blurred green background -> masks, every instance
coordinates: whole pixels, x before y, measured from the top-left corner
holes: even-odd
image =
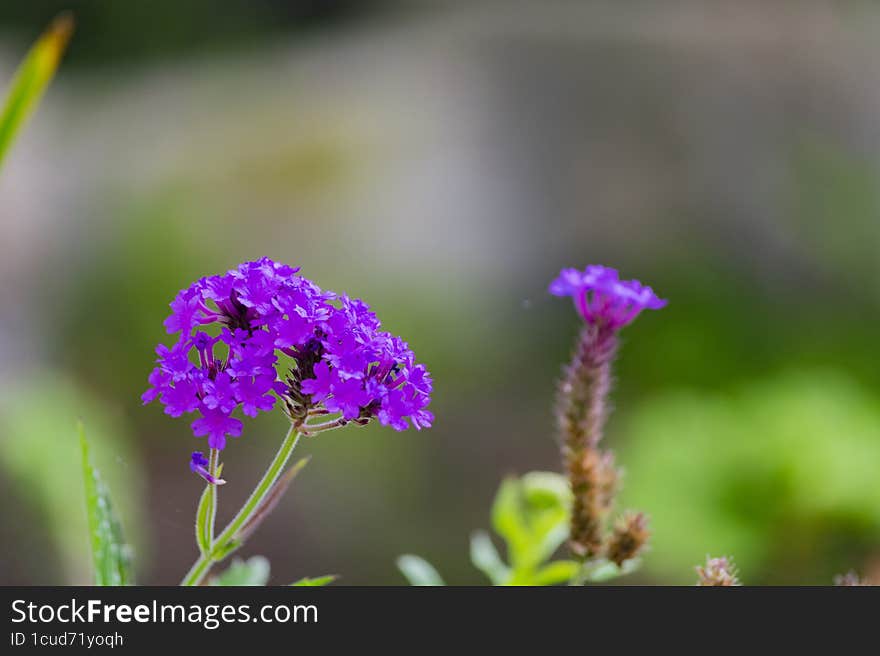
[[[649,512],[655,536],[643,570],[625,582],[691,584],[705,554],[734,556],[747,583],[823,584],[852,567],[869,574],[880,569],[880,372],[876,341],[880,319],[880,70],[875,66],[880,10],[863,2],[618,3],[342,1],[34,2],[0,4],[0,80],[8,80],[18,60],[59,8],[72,8],[78,23],[69,56],[0,176],[0,545],[0,584],[46,584],[88,581],[88,547],[75,422],[82,417],[135,549],[137,579],[148,584],[176,584],[196,556],[191,524],[202,483],[187,470],[188,453],[199,446],[187,425],[139,402],[171,298],[194,278],[264,255],[295,264],[322,286],[367,298],[389,329],[404,336],[435,375],[434,429],[400,434],[374,427],[333,432],[300,447],[314,457],[279,507],[241,553],[268,556],[274,584],[331,572],[349,584],[403,584],[393,562],[399,553],[417,552],[435,563],[449,584],[484,583],[467,559],[468,535],[486,526],[495,489],[505,474],[557,469],[552,413],[554,382],[579,327],[569,303],[547,297],[546,284],[560,267],[604,263],[651,284],[671,304],[626,329],[608,438],[626,472],[623,503]],[[277,414],[251,421],[227,450],[219,518],[227,518],[257,479],[286,428]]]

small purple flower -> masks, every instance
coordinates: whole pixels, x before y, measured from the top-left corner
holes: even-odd
[[[237,390],[240,385],[240,381],[237,385],[226,371],[221,371],[217,373],[215,380],[207,380],[202,387],[203,391],[202,401],[206,407],[213,410],[217,409],[226,414],[230,414],[235,408],[238,402],[236,398]]]
[[[188,379],[184,379],[167,386],[162,393],[162,402],[165,406],[165,413],[173,417],[178,417],[183,414],[195,411],[199,406],[198,387],[194,382]]]
[[[399,388],[388,392],[385,396],[378,414],[378,417],[381,424],[390,426],[399,431],[406,430],[408,425],[404,417],[410,413],[411,409],[407,401],[405,394]]]
[[[227,435],[236,437],[241,435],[243,425],[241,421],[218,409],[211,409],[203,405],[200,409],[202,416],[191,424],[195,436],[207,436],[209,448],[221,450],[225,447]]]
[[[198,414],[191,426],[196,436],[206,436],[211,449],[223,449],[227,438],[241,435],[243,424],[233,414],[239,410],[250,418],[271,410],[281,396],[290,419],[308,431],[308,419],[315,415],[339,414],[337,426],[355,420],[361,425],[374,418],[401,431],[411,423],[417,429],[430,426],[434,416],[426,410],[432,390],[431,378],[424,366],[415,363],[415,356],[403,340],[380,329],[382,324],[364,301],[322,290],[299,273],[299,269],[265,259],[244,263],[225,274],[203,277],[176,295],[164,327],[179,336],[172,346],[158,345],[156,366],[149,376],[150,387],[141,397],[144,404],[159,399],[169,415]]]
[[[331,394],[334,383],[338,378],[335,372],[331,372],[330,366],[325,361],[321,361],[314,365],[313,372],[314,378],[302,380],[301,387],[302,392],[310,396],[312,403],[317,404],[321,403]]]
[[[259,411],[268,411],[272,409],[276,401],[275,397],[269,394],[275,388],[275,381],[274,376],[259,376],[249,377],[239,378],[236,388],[236,399],[242,406],[242,411],[246,416],[256,417]]]
[[[552,281],[548,291],[555,296],[571,296],[578,311],[588,324],[616,331],[632,322],[643,309],[660,309],[666,305],[667,301],[659,298],[650,287],[642,285],[638,280],[620,281],[617,270],[599,265],[589,265],[582,272],[575,269],[563,269],[557,278]]]
[[[213,476],[208,469],[209,461],[199,450],[192,453],[190,463],[190,470],[202,477],[207,483],[214,485],[221,485],[225,484],[225,480]]]
[[[157,360],[160,369],[170,376],[171,380],[175,381],[188,379],[190,374],[195,367],[189,360],[187,355],[188,345],[183,342],[179,342],[170,349],[163,344],[157,345],[156,352],[159,357]]]
[[[314,335],[316,325],[308,319],[303,317],[295,311],[287,317],[281,320],[276,325],[276,338],[274,343],[276,347],[284,349],[291,349],[304,342]]]
[[[360,416],[361,408],[367,406],[372,400],[372,396],[365,390],[360,380],[348,378],[337,381],[331,387],[332,394],[324,402],[325,408],[332,413],[341,412],[345,420],[352,420]]]
[[[155,399],[162,394],[164,390],[168,387],[171,381],[170,376],[160,368],[156,367],[148,376],[148,380],[150,387],[142,394],[141,399],[144,405],[151,403]]]
[[[179,332],[188,333],[196,323],[201,311],[201,299],[192,288],[181,291],[170,305],[173,313],[165,320],[164,324],[168,333],[173,334]]]

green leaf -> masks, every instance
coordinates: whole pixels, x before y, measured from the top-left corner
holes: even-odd
[[[524,474],[521,480],[526,491],[535,506],[571,508],[572,498],[569,483],[567,478],[555,472],[534,471]]]
[[[73,18],[68,14],[62,14],[56,18],[31,49],[20,65],[10,86],[0,117],[0,164],[16,135],[36,108],[43,93],[53,77],[73,31]]]
[[[89,528],[85,502],[77,502],[84,486],[77,426],[81,422],[88,426],[88,439],[92,462],[100,471],[106,486],[113,491],[113,502],[116,513],[124,519],[126,541],[134,553],[140,553],[141,519],[144,515],[143,492],[143,468],[129,428],[123,416],[58,370],[39,371],[35,369],[17,378],[15,386],[5,388],[0,395],[0,476],[7,493],[23,501],[22,511],[41,517],[39,554],[50,559],[34,582],[41,584],[89,585],[94,583],[93,560]],[[46,398],[52,398],[51,413],[46,410]],[[60,434],[71,439],[59,439]]]
[[[496,532],[507,541],[509,561],[515,566],[528,552],[531,540],[522,507],[520,484],[518,479],[510,477],[503,480],[496,495],[492,510],[492,522]]]
[[[196,539],[199,548],[202,554],[209,554],[212,546],[214,529],[214,522],[216,506],[216,485],[207,484],[202,494],[197,509],[195,529]]]
[[[234,536],[239,544],[244,543],[274,509],[298,473],[308,464],[310,457],[305,457],[298,461],[279,477],[260,502],[249,519],[238,531]]]
[[[549,472],[531,472],[520,479],[508,478],[503,481],[493,505],[492,515],[494,529],[507,541],[510,564],[518,574],[517,579],[525,576],[552,555],[566,538],[568,531],[568,516],[571,502],[566,480],[559,475]]]
[[[529,472],[522,477],[523,492],[530,524],[535,541],[535,557],[539,563],[550,557],[568,537],[570,509],[572,502],[571,493],[568,481],[564,476],[551,472]]]
[[[269,578],[270,570],[269,560],[262,556],[254,556],[245,561],[235,558],[226,570],[212,579],[211,585],[218,586],[265,586]]]
[[[489,535],[484,531],[477,531],[471,536],[470,547],[470,555],[473,565],[487,575],[493,585],[504,585],[510,577],[510,570],[502,560]]]
[[[85,484],[87,511],[90,531],[95,579],[95,584],[99,586],[117,586],[126,585],[131,582],[130,571],[130,549],[124,541],[120,525],[113,511],[109,494],[96,469],[91,464],[84,426],[80,422],[79,433],[82,456],[82,466]]]
[[[433,566],[425,560],[418,556],[407,554],[399,557],[397,561],[398,568],[409,582],[412,586],[444,586],[445,584],[439,574]]]
[[[292,587],[299,586],[315,587],[320,586],[325,586],[335,581],[338,577],[335,575],[326,575],[324,576],[311,578],[307,577],[301,579],[291,584]]]
[[[566,583],[573,579],[578,572],[581,565],[578,561],[560,560],[549,563],[537,571],[530,584],[538,586],[546,586]]]
[[[641,563],[639,557],[625,561],[621,567],[610,561],[603,559],[595,561],[587,565],[587,569],[585,573],[584,579],[591,582],[598,583],[629,574],[635,571],[640,567]]]

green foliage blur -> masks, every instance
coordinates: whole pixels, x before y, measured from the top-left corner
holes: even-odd
[[[126,555],[139,561],[149,559],[149,551],[143,539],[144,525],[143,505],[144,493],[143,467],[126,421],[103,401],[57,373],[43,371],[18,381],[14,387],[6,386],[0,396],[0,462],[6,483],[4,490],[10,508],[15,508],[15,515],[5,514],[4,537],[9,545],[7,566],[16,568],[28,580],[47,585],[55,583],[86,584],[93,582],[92,542],[87,513],[87,498],[77,424],[80,420],[87,425],[92,460],[104,474],[102,486],[112,490],[112,498],[134,550]],[[89,507],[97,510],[98,491],[89,494]],[[35,535],[28,527],[31,522],[41,530]],[[96,522],[109,520],[96,517]]]
[[[603,558],[585,562],[562,558],[552,559],[568,537],[572,499],[568,482],[563,475],[552,472],[530,472],[518,478],[507,477],[501,483],[492,507],[491,516],[494,529],[505,542],[508,562],[504,561],[488,533],[482,530],[472,533],[470,544],[470,559],[473,566],[484,574],[494,586],[544,586],[606,582],[617,577],[636,571],[641,561],[637,558],[629,559],[619,566]],[[441,586],[446,584],[434,566],[419,556],[407,554],[397,559],[398,568],[412,586]]]
[[[747,583],[829,585],[834,575],[868,559],[877,549],[875,536],[880,532],[880,486],[876,485],[880,448],[880,402],[863,387],[837,372],[818,370],[795,372],[741,386],[724,394],[682,390],[661,394],[635,408],[626,419],[626,446],[619,455],[626,464],[625,501],[650,513],[654,530],[651,553],[645,560],[648,573],[674,580],[709,553],[733,553]]]
[[[123,586],[133,584],[131,573],[131,549],[124,537],[119,519],[116,515],[110,493],[99,472],[92,463],[84,426],[80,424],[79,431],[85,499],[89,529],[95,586]]]
[[[38,105],[44,91],[54,75],[61,58],[65,50],[73,28],[72,19],[66,14],[55,19],[48,29],[36,42],[19,66],[0,107],[0,164],[19,132]]]

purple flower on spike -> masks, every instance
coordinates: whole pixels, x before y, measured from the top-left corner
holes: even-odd
[[[244,263],[225,274],[202,278],[175,296],[165,328],[179,337],[173,346],[158,345],[156,367],[148,377],[150,387],[141,397],[145,404],[158,399],[172,417],[196,412],[192,427],[195,436],[207,436],[210,449],[224,449],[227,438],[242,435],[243,423],[233,415],[239,411],[250,418],[272,409],[280,398],[284,411],[301,431],[308,434],[354,422],[363,425],[374,418],[401,431],[411,424],[418,429],[431,426],[433,415],[426,409],[432,390],[431,377],[423,365],[416,364],[414,354],[402,339],[380,329],[380,321],[363,301],[321,290],[315,283],[299,275],[299,269],[265,259]],[[309,422],[314,416],[338,415],[318,425]]]
[[[599,265],[589,265],[582,271],[570,268],[562,270],[557,278],[552,281],[549,287],[550,293],[557,296],[571,296],[579,313],[587,323],[612,330],[618,330],[633,321],[643,309],[660,309],[668,303],[656,295],[650,287],[643,285],[638,280],[620,281],[617,270]]]
[[[616,354],[619,330],[630,323],[645,309],[660,309],[667,304],[649,288],[636,280],[622,281],[615,269],[592,264],[581,271],[573,268],[563,269],[548,287],[551,294],[572,297],[575,307],[585,322],[576,344],[575,351],[558,387],[556,413],[563,458],[573,496],[568,542],[572,553],[580,559],[588,559],[603,555],[614,560],[631,558],[648,536],[642,520],[635,515],[608,541],[602,530],[612,504],[619,475],[610,452],[602,450],[600,446],[609,409],[608,399],[611,386],[613,360]],[[618,544],[620,535],[631,538],[623,548]],[[630,536],[622,529],[632,529]]]

